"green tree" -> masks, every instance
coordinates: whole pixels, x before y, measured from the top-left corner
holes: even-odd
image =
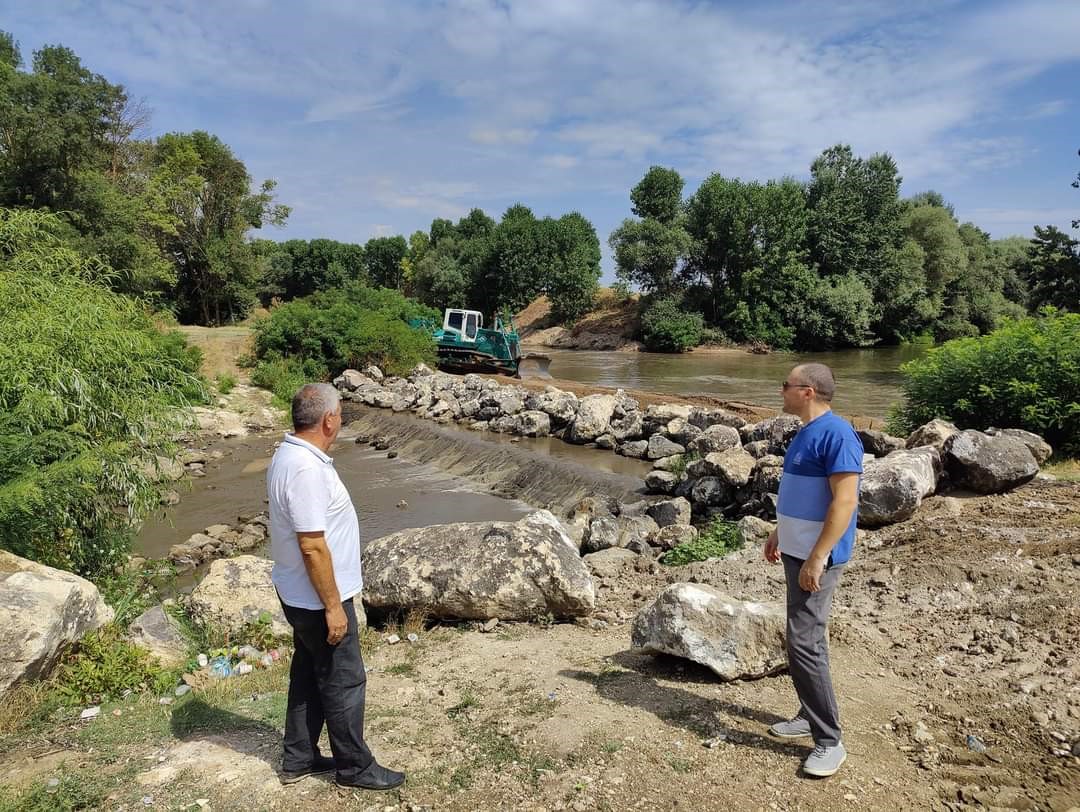
[[[401,291],[404,287],[404,271],[403,262],[408,254],[409,248],[404,236],[397,235],[390,237],[379,237],[370,239],[364,246],[364,252],[369,278],[374,285]]]
[[[468,306],[469,283],[458,259],[458,244],[454,237],[444,237],[436,248],[427,251],[416,265],[413,276],[414,295],[419,301],[440,311],[448,307],[463,308]]]
[[[648,351],[676,353],[685,352],[700,343],[704,322],[700,313],[686,310],[678,297],[669,296],[655,299],[646,306],[642,314],[642,331],[643,341]]]
[[[562,322],[573,322],[589,311],[594,302],[601,273],[600,263],[601,257],[599,242],[594,226],[579,212],[571,212],[556,220],[545,218],[541,225],[548,235],[547,246],[548,255],[545,268],[544,290],[550,300],[553,317]]]
[[[632,212],[643,220],[655,220],[666,225],[672,225],[680,218],[683,206],[682,195],[684,182],[681,176],[676,170],[652,165],[641,181],[631,190]]]
[[[156,141],[153,158],[153,171],[148,184],[147,198],[160,245],[177,265],[177,283],[173,294],[177,316],[182,322],[212,325],[245,317],[254,302],[259,270],[258,257],[244,238],[247,231],[267,224],[282,225],[289,214],[289,207],[274,203],[274,181],[264,181],[257,192],[251,192],[251,179],[244,165],[219,138],[202,131],[168,134]]]
[[[1049,305],[1061,309],[1076,312],[1080,311],[1080,242],[1053,226],[1035,226],[1035,236],[1032,240],[1032,256],[1027,270],[1030,301],[1030,305],[1033,310]]]
[[[367,277],[363,247],[357,244],[343,243],[327,239],[314,239],[309,241],[292,239],[278,244],[268,240],[252,241],[251,247],[263,261],[262,282],[258,297],[265,307],[273,300],[287,301],[309,295],[317,291],[341,286],[350,281],[365,281]]]

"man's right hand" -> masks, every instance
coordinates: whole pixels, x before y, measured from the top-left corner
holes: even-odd
[[[326,608],[325,612],[328,631],[327,642],[331,645],[337,645],[344,637],[347,631],[348,621],[346,614],[341,604],[336,604]]]
[[[778,563],[781,559],[778,547],[778,535],[774,529],[770,534],[765,544],[764,551],[764,556],[767,561],[771,563]]]

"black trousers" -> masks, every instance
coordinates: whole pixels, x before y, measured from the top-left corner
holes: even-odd
[[[346,635],[335,647],[327,643],[328,629],[324,610],[310,610],[282,604],[285,615],[293,630],[295,650],[291,665],[284,738],[283,771],[298,771],[309,767],[319,755],[318,741],[325,723],[338,776],[344,779],[354,778],[365,770],[374,760],[363,736],[366,676],[359,645],[358,626],[353,600],[349,599],[342,604],[348,620]]]

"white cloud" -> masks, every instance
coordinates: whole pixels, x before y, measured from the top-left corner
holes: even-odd
[[[601,233],[628,213],[627,191],[651,163],[673,165],[695,180],[712,171],[757,178],[806,173],[813,156],[836,142],[850,143],[861,154],[890,151],[914,189],[966,183],[972,178],[1025,163],[1035,151],[1027,136],[1008,131],[1001,122],[1074,114],[1052,90],[1033,95],[1049,101],[1016,107],[1008,94],[1043,71],[1080,61],[1080,3],[1020,0],[969,7],[954,0],[758,3],[749,8],[663,0],[545,0],[467,0],[449,5],[370,0],[355,4],[295,3],[198,4],[193,1],[108,3],[102,0],[57,12],[45,4],[13,4],[4,24],[28,45],[60,41],[73,47],[94,70],[121,80],[155,107],[157,129],[207,127],[226,139],[260,176],[277,175],[283,201],[296,204],[293,227],[353,233],[353,223],[380,223],[405,230],[433,216],[458,216],[477,204],[494,213],[519,199],[541,209],[547,201],[567,201],[595,220]],[[45,32],[31,44],[23,30]]]

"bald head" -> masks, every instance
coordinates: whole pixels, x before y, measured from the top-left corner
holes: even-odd
[[[831,402],[835,393],[835,379],[831,368],[824,364],[818,363],[809,363],[795,367],[793,374],[803,383],[813,388],[816,398],[821,401],[827,403]]]
[[[307,430],[319,425],[325,416],[336,411],[340,401],[340,396],[338,392],[332,385],[323,383],[305,385],[296,392],[292,400],[292,407],[291,411],[294,430],[298,432]]]

